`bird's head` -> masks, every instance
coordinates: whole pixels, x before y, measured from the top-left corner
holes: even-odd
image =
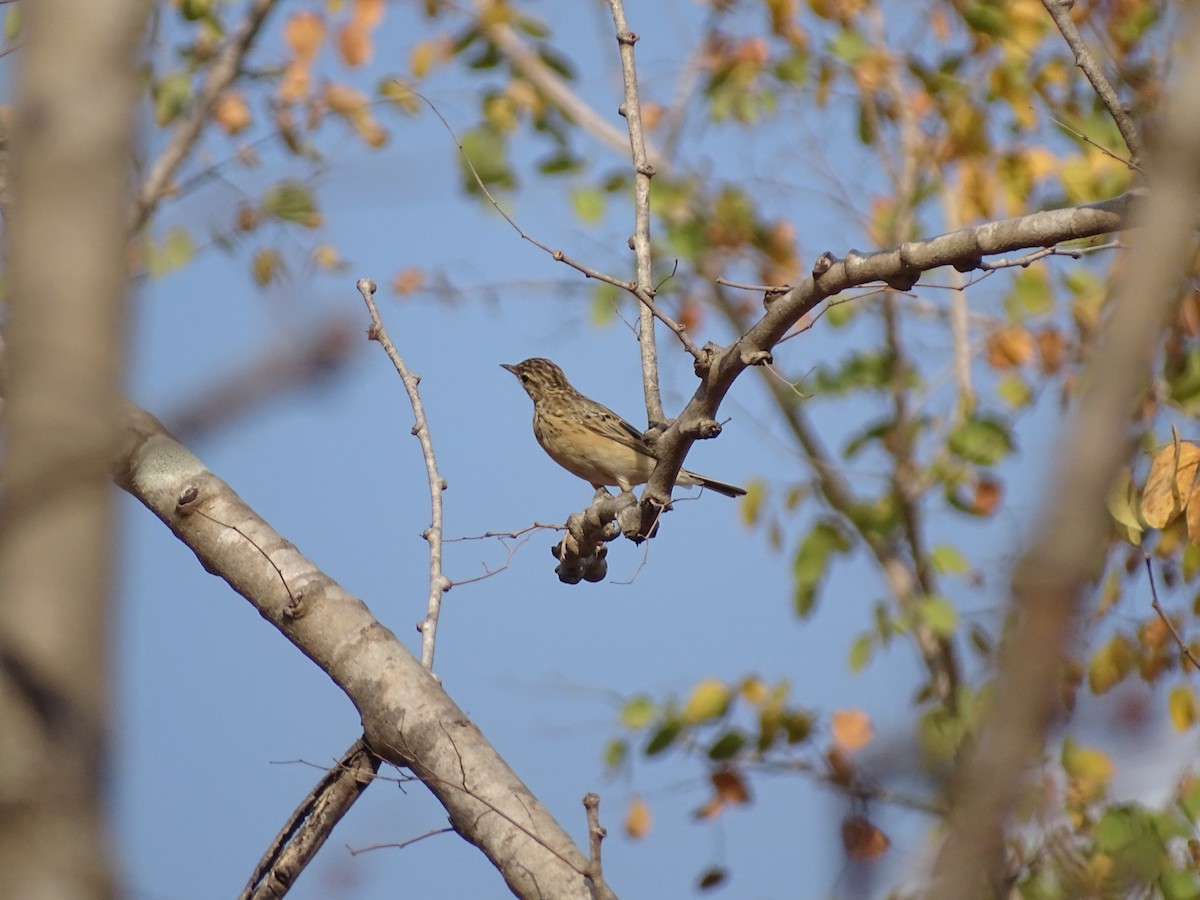
[[[529,395],[535,402],[549,395],[573,391],[561,369],[553,362],[544,358],[529,358],[517,364],[501,364],[503,368],[515,375]]]

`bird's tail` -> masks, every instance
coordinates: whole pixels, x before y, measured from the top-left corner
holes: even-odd
[[[734,498],[745,495],[747,491],[741,487],[709,478],[687,470],[682,470],[676,484],[687,486],[698,485],[728,497]]]

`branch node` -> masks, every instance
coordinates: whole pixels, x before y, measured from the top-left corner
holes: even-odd
[[[829,251],[824,251],[814,262],[811,272],[813,278],[818,279],[832,268],[838,259]]]

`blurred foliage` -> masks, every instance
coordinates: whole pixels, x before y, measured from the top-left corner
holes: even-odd
[[[668,101],[647,91],[642,100],[649,139],[664,151],[651,195],[661,303],[693,331],[715,324],[741,332],[771,298],[717,283],[729,273],[764,287],[797,284],[822,249],[780,210],[771,180],[725,181],[706,164],[699,135],[711,129],[750,145],[785,135],[789,165],[805,168],[813,149],[787,139],[799,114],[856,152],[831,174],[864,197],[856,224],[871,249],[1045,208],[1112,198],[1135,182],[1120,135],[1038,0],[938,0],[918,5],[882,0],[707,0],[702,24],[679,50],[684,89]],[[847,339],[784,344],[767,379],[780,428],[802,463],[752,482],[741,517],[792,563],[791,607],[799,619],[815,619],[839,568],[877,573],[879,593],[858,600],[865,626],[846,650],[846,674],[867,671],[898,641],[917,647],[930,675],[913,689],[912,734],[925,784],[935,784],[975,735],[1004,625],[982,612],[990,559],[971,559],[955,530],[994,527],[1009,515],[1007,483],[1021,454],[1021,429],[1035,410],[1060,408],[1076,393],[1105,311],[1109,270],[1122,262],[1116,243],[1098,239],[989,262],[987,273],[927,273],[910,292],[875,290],[833,299],[803,322]],[[633,185],[628,158],[596,156],[578,116],[543,87],[551,82],[581,97],[576,64],[561,48],[548,6],[488,0],[466,5],[424,0],[421,29],[382,56],[408,67],[397,72],[378,64],[378,26],[398,10],[379,0],[313,0],[279,6],[281,42],[239,61],[239,77],[204,110],[196,104],[249,7],[239,0],[175,0],[156,5],[154,44],[144,72],[145,102],[157,127],[149,144],[160,151],[195,117],[201,136],[162,199],[167,201],[242,171],[258,179],[203,241],[193,225],[151,223],[129,256],[134,269],[158,277],[185,265],[206,248],[248,249],[249,279],[264,288],[307,266],[336,270],[346,254],[325,232],[318,172],[348,134],[368,149],[387,147],[397,120],[424,109],[414,90],[449,69],[478,85],[475,122],[456,122],[463,192],[514,192],[540,178],[559,182],[581,224],[629,211]],[[1189,421],[1200,408],[1200,300],[1191,289],[1158,357],[1156,385],[1133,419],[1143,451],[1111,495],[1112,539],[1077,658],[1063,661],[1062,712],[1069,717],[1081,689],[1101,697],[1134,680],[1151,687],[1160,714],[1182,732],[1197,725],[1195,619],[1200,613],[1200,445]],[[877,743],[870,710],[818,711],[819,691],[764,673],[728,683],[710,676],[676,698],[641,695],[624,702],[603,758],[609,771],[632,777],[637,765],[670,757],[694,758],[706,775],[698,819],[753,806],[753,779],[768,772],[815,778],[855,800],[839,834],[847,858],[870,861],[886,854],[890,842],[873,817],[878,804],[898,802],[886,768],[861,762]],[[1160,810],[1111,799],[1116,760],[1078,743],[1069,720],[1058,753],[1048,756],[1021,825],[1009,836],[1013,885],[1024,898],[1118,896],[1136,884],[1166,898],[1198,896],[1200,781],[1186,774]],[[1165,0],[1076,0],[1072,11],[1136,122],[1150,121],[1161,99],[1183,5]],[[1193,597],[1187,610],[1150,609],[1146,560],[1172,594]],[[819,435],[807,416],[831,400],[849,412],[842,434]],[[614,320],[627,298],[601,284],[591,307],[597,327]],[[643,838],[651,829],[652,805],[635,795],[624,822],[627,835]],[[406,297],[430,284],[428,273],[406,262],[390,281]],[[266,177],[258,153],[267,144],[286,153],[291,167]],[[947,800],[936,786],[913,804],[939,820]],[[700,890],[723,884],[730,873],[716,864],[696,877]],[[19,5],[4,14],[5,41],[20,41]],[[957,685],[935,676],[939,664],[955,671]]]

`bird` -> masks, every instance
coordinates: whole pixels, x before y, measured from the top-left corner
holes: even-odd
[[[559,366],[546,358],[530,358],[516,364],[500,364],[518,378],[534,403],[533,430],[537,441],[551,458],[566,470],[590,483],[597,490],[604,486],[616,486],[629,493],[633,485],[644,484],[650,478],[658,459],[643,432],[606,407],[580,393],[570,384]],[[700,486],[729,497],[746,495],[745,489],[681,468],[674,483],[678,486]]]

